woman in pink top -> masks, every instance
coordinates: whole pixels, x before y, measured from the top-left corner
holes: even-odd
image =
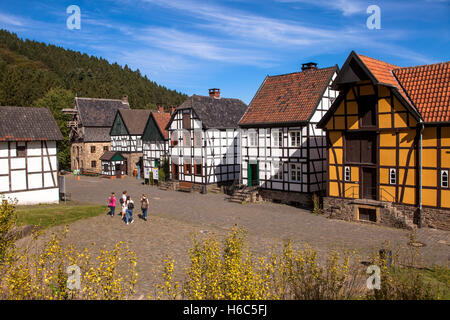
[[[110,194],[112,195],[108,198],[108,206],[110,209],[109,215],[110,214],[112,218],[113,217],[115,212],[116,200],[115,194],[114,192]]]

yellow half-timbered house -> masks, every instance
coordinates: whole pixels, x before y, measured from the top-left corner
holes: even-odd
[[[420,66],[403,68],[352,52],[346,61],[332,87],[341,93],[317,126],[326,130],[328,147],[327,158],[327,195],[324,199],[324,210],[332,216],[339,219],[368,221],[397,227],[412,228],[416,225],[450,230],[450,194],[449,183],[450,161],[450,73],[449,62]]]

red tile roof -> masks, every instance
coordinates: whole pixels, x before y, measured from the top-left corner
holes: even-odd
[[[362,55],[357,55],[371,72],[378,82],[394,86],[411,106],[415,108],[421,115],[425,122],[446,122],[450,121],[450,93],[449,89],[450,85],[450,62],[441,63],[421,66],[401,68],[391,64]]]
[[[425,122],[450,122],[450,62],[445,62],[437,64],[413,67],[396,69],[393,72],[410,99],[421,114]]]
[[[253,99],[247,111],[242,118],[239,125],[265,124],[278,124],[307,121],[319,102],[334,73],[338,71],[337,66],[327,68],[311,70],[276,76],[268,76]]]
[[[156,112],[152,112],[152,114],[161,132],[162,132],[165,139],[168,139],[168,131],[165,129],[171,117],[170,113],[164,113]]]

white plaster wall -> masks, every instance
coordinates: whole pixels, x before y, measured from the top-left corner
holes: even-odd
[[[17,199],[19,205],[31,205],[43,203],[59,203],[59,188],[54,188],[52,189],[29,191],[5,194],[4,195],[6,199]]]

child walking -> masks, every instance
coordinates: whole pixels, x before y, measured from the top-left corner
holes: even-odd
[[[122,195],[120,199],[120,202],[122,207],[121,214],[122,218],[124,218],[126,214],[127,206],[126,207],[127,195],[127,191],[123,191]]]
[[[113,191],[108,199],[108,206],[110,210],[109,215],[110,213],[111,217],[114,217],[116,204],[116,199],[115,194]]]
[[[126,210],[126,224],[133,223],[134,221],[132,214],[133,212],[134,207],[134,203],[130,196],[127,196],[126,205],[127,209]],[[131,218],[131,223],[130,221]]]
[[[141,201],[142,219],[146,221],[147,221],[147,212],[149,208],[149,202],[148,198],[146,194],[143,194],[140,200]]]

